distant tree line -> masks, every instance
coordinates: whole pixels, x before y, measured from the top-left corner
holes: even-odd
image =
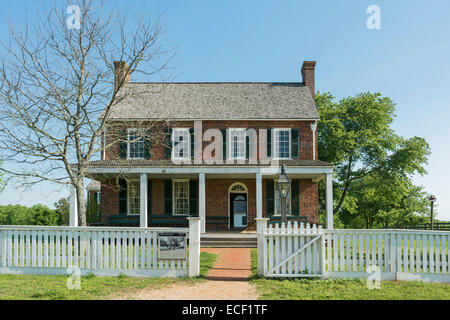
[[[57,210],[51,209],[46,206],[41,204],[38,204],[31,207],[29,207],[18,205],[14,205],[0,206],[0,225],[37,225],[54,226],[58,226],[62,224],[61,213]]]
[[[38,204],[31,207],[21,206],[23,205],[12,205],[0,206],[0,225],[31,225],[54,226],[69,226],[69,217],[70,207],[68,198],[62,198],[54,204],[55,210],[41,204]],[[87,207],[87,217],[88,223],[92,223],[99,222],[99,205],[92,200]]]

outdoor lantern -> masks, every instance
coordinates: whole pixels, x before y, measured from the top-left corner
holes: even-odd
[[[290,181],[288,177],[285,172],[286,169],[285,164],[283,164],[282,169],[280,176],[278,180],[278,187],[283,198],[287,197],[287,195],[289,191]]]
[[[431,230],[433,230],[433,205],[436,200],[437,200],[436,196],[432,195],[431,194],[428,200],[430,201],[431,205],[431,211],[430,215],[431,225]]]

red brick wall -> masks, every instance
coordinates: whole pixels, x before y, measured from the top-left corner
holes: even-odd
[[[228,192],[229,188],[233,183],[238,182],[245,184],[248,190],[247,199],[247,205],[248,209],[247,218],[247,228],[254,231],[256,227],[254,218],[256,217],[256,183],[255,179],[206,179],[206,208],[207,222],[209,217],[228,217],[229,207],[229,201]],[[300,216],[307,216],[308,222],[313,223],[318,223],[318,184],[313,182],[309,179],[300,179]],[[118,193],[116,185],[116,180],[112,179],[101,183],[101,202],[102,222],[107,223],[109,215],[118,215]],[[164,179],[151,179],[152,183],[152,215],[160,215],[164,214]],[[206,223],[207,231],[226,229],[229,220],[215,220],[215,222],[221,221],[223,224]],[[266,217],[266,184],[269,179],[263,179],[263,216]]]
[[[100,203],[101,210],[101,221],[104,225],[108,223],[108,217],[111,215],[117,215],[119,210],[118,205],[118,189],[116,179],[109,179],[111,180],[101,181],[101,205]]]
[[[279,128],[295,128],[299,129],[300,136],[299,159],[313,159],[313,133],[310,126],[313,121],[202,121],[202,131],[204,132],[209,129],[224,129],[232,127],[235,128],[254,128],[258,134],[258,129]],[[139,123],[139,127],[151,127],[153,140],[152,149],[152,159],[164,159],[164,146],[162,143],[164,140],[164,132],[165,124],[161,123],[148,123]],[[119,159],[118,148],[118,143],[116,143],[105,152],[105,159]],[[180,128],[194,128],[194,121],[179,122],[171,122],[169,126]],[[114,126],[114,131],[117,132],[122,130],[127,127],[132,128],[138,127],[137,123],[122,123]],[[117,135],[113,138],[109,138],[107,133],[106,138],[106,144],[111,143]],[[203,150],[210,142],[203,142]],[[317,149],[317,137],[316,139],[316,151]]]

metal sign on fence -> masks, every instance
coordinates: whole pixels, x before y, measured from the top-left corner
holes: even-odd
[[[158,240],[159,244],[158,249],[158,258],[161,260],[167,259],[174,260],[178,260],[178,259],[182,260],[186,259],[186,244],[187,242],[186,233],[158,233]]]

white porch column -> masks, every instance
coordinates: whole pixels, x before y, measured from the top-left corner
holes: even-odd
[[[199,202],[198,206],[199,210],[199,217],[202,219],[200,225],[201,223],[201,233],[205,233],[206,218],[206,214],[205,205],[206,207],[205,198],[205,174],[203,173],[199,173],[199,197],[198,195]]]
[[[256,176],[256,218],[262,218],[262,175],[261,173],[257,173]]]
[[[69,226],[76,227],[78,226],[78,211],[77,196],[75,187],[71,185],[70,188],[70,201],[69,199],[70,205],[70,209]]]
[[[326,176],[326,225],[327,229],[333,229],[333,188],[332,177],[332,173],[327,173]]]
[[[147,193],[148,187],[148,181],[147,174],[143,173],[140,176],[140,227],[145,229],[148,225],[148,203],[147,199],[148,191]]]

